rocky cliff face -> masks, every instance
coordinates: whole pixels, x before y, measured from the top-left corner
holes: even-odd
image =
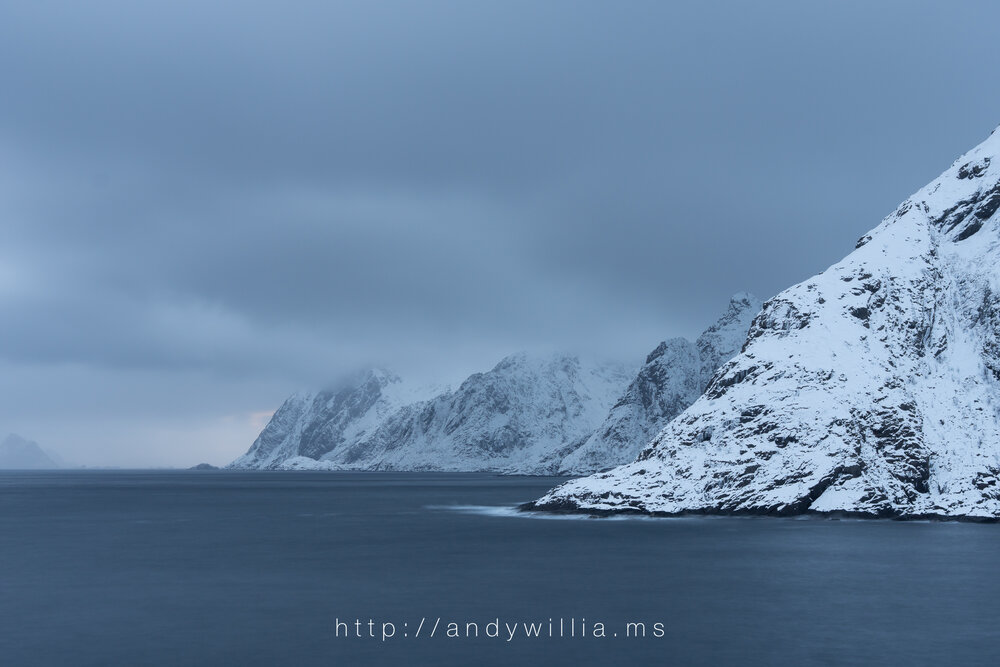
[[[563,472],[580,474],[605,469],[632,461],[657,433],[673,418],[693,403],[705,389],[719,366],[739,352],[753,317],[760,309],[761,303],[753,296],[741,293],[733,296],[726,312],[693,343],[683,338],[675,338],[660,343],[649,355],[635,378],[613,407],[606,419],[584,443],[564,459],[560,467]]]
[[[567,483],[538,500],[535,507],[592,511],[755,513],[848,512],[879,516],[923,516],[1000,517],[1000,217],[1000,133],[994,133],[859,240],[856,249],[841,262],[769,300],[754,320],[742,352],[719,370],[700,399],[672,421],[634,462],[605,473]]]

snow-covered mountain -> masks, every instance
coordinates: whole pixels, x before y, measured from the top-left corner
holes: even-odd
[[[630,370],[618,364],[592,364],[568,355],[538,356],[519,354],[506,358],[490,371],[472,375],[453,391],[445,391],[425,398],[403,393],[399,379],[385,372],[371,372],[340,390],[293,396],[276,413],[246,455],[233,462],[230,467],[262,469],[345,469],[491,471],[517,473],[543,473],[556,471],[563,457],[582,443],[604,417],[631,377]]]
[[[620,364],[586,362],[573,355],[511,355],[488,372],[471,375],[455,391],[434,387],[414,390],[386,370],[371,370],[334,389],[293,395],[278,410],[247,453],[228,466],[235,469],[367,469],[470,471],[485,470],[518,474],[589,473],[631,461],[659,430],[700,395],[720,364],[737,354],[760,302],[745,292],[733,296],[725,313],[693,343],[680,337],[663,342],[650,354],[636,376]]]
[[[15,434],[9,434],[0,444],[0,469],[54,469],[60,466],[36,443],[25,439]]]
[[[752,319],[761,308],[760,300],[742,292],[733,296],[725,313],[693,343],[683,338],[674,338],[660,343],[649,355],[635,378],[613,407],[605,420],[583,444],[564,459],[560,467],[561,471],[577,474],[595,472],[632,461],[650,441],[668,422],[694,402],[704,391],[718,367],[739,352],[745,340]]]
[[[848,512],[884,516],[924,515],[1000,518],[1000,215],[1000,132],[995,132],[859,240],[856,249],[841,262],[769,300],[753,322],[743,351],[719,370],[704,395],[666,427],[636,461],[608,472],[568,482],[537,501],[534,507],[591,511],[754,513]]]
[[[372,369],[351,378],[340,386],[313,393],[298,393],[288,398],[272,417],[246,454],[232,462],[228,467],[246,469],[279,469],[299,458],[314,461],[324,455],[350,448],[366,437],[393,412],[424,397],[420,392],[405,385],[399,377],[381,369]],[[431,395],[434,389],[427,389],[427,396]]]

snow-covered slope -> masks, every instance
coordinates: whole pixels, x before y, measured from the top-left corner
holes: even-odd
[[[950,169],[907,200],[860,241],[852,254],[822,273],[768,300],[752,325],[743,352],[720,368],[704,395],[668,425],[634,463],[560,486],[535,503],[535,507],[592,511],[764,513],[849,512],[886,516],[1000,517],[1000,215],[1000,131],[957,160]]]
[[[370,374],[338,391],[293,396],[277,412],[248,453],[233,463],[230,467],[264,469],[354,469],[466,471],[483,470],[513,473],[540,473],[556,471],[562,458],[590,435],[630,379],[630,370],[617,364],[592,364],[568,355],[540,356],[520,354],[506,358],[490,371],[472,375],[457,388],[421,400],[393,395],[399,379],[384,373]]]
[[[301,393],[291,396],[275,413],[247,453],[230,464],[229,468],[262,469],[279,469],[297,457],[314,460],[327,453],[353,444],[372,430],[394,411],[421,397],[404,386],[399,377],[380,369],[374,369],[352,378],[341,386],[314,393]]]
[[[59,467],[55,461],[45,453],[37,443],[25,439],[15,434],[9,434],[0,444],[0,469],[54,469]]]
[[[738,353],[746,338],[750,322],[761,306],[760,300],[748,294],[742,293],[733,296],[725,313],[693,343],[683,338],[675,338],[660,343],[649,355],[635,378],[613,407],[605,420],[583,444],[564,459],[560,467],[561,471],[572,473],[588,473],[631,462],[657,433],[674,417],[693,403],[704,390],[720,365]]]

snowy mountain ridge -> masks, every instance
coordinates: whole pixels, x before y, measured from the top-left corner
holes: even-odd
[[[860,239],[852,253],[822,273],[788,289],[767,302],[751,326],[743,351],[723,366],[700,398],[666,427],[635,461],[606,473],[569,481],[529,506],[542,509],[606,512],[795,514],[805,512],[840,512],[873,516],[915,517],[920,515],[1000,518],[1000,215],[1000,133],[994,132]]]
[[[582,445],[564,459],[560,468],[561,472],[579,474],[605,469],[632,461],[659,431],[672,419],[696,400],[706,388],[719,366],[737,353],[745,340],[753,316],[759,311],[762,302],[747,293],[738,293],[731,298],[726,312],[693,343],[683,338],[674,338],[660,343],[648,356],[635,378],[615,404],[605,420]]]
[[[314,393],[300,392],[290,396],[271,418],[248,452],[230,464],[230,468],[275,469],[284,467],[287,462],[299,459],[314,460],[331,451],[354,443],[373,430],[394,411],[430,395],[436,388],[419,389],[405,385],[399,377],[383,369],[371,369],[349,379],[341,385]]]
[[[694,342],[678,338],[661,343],[648,357],[637,375],[621,364],[590,362],[568,354],[537,355],[521,353],[509,356],[487,372],[473,374],[453,390],[436,388],[414,391],[398,377],[384,370],[370,370],[334,389],[291,396],[274,415],[249,450],[228,467],[246,469],[487,471],[520,474],[588,473],[631,461],[668,420],[692,403],[704,389],[718,365],[738,352],[760,301],[742,292],[732,298],[726,312]]]
[[[581,443],[598,424],[630,378],[631,371],[622,365],[589,363],[571,355],[532,355],[521,353],[507,357],[488,372],[473,374],[454,390],[434,391],[424,394],[409,392],[399,378],[384,371],[370,371],[337,390],[294,395],[278,410],[248,452],[229,466],[235,468],[275,469],[491,471],[513,473],[543,473],[556,471],[563,456]]]

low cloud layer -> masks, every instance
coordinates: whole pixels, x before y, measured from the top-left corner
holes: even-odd
[[[452,379],[523,348],[562,348],[636,362],[663,337],[695,334],[722,309],[731,293],[745,289],[767,297],[847,254],[856,238],[1000,123],[991,28],[1000,11],[991,4],[847,3],[821,7],[792,2],[715,4],[550,2],[546,3],[137,3],[102,0],[86,3],[5,3],[0,19],[0,361],[0,430],[17,430],[79,463],[137,465],[221,464],[247,447],[264,416],[293,389],[319,386],[361,366],[380,363],[420,377]]]

